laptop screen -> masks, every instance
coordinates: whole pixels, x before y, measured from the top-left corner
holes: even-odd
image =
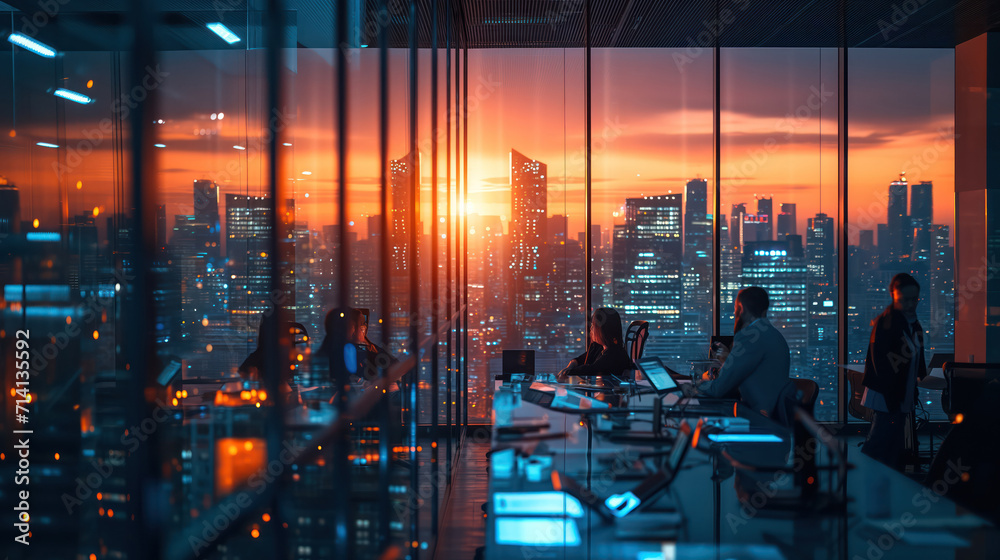
[[[668,370],[658,358],[640,359],[637,365],[653,387],[659,393],[669,391],[677,388],[677,384],[671,375]]]

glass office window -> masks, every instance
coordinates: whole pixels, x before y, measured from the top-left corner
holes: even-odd
[[[817,381],[820,390],[814,415],[821,420],[835,420],[838,383],[837,358],[837,142],[837,57],[834,49],[724,49],[721,54],[721,213],[722,219],[720,309],[721,333],[732,332],[734,297],[740,288],[755,285],[767,289],[770,299],[768,318],[783,335],[791,350],[791,376]]]
[[[582,49],[482,49],[469,52],[469,202],[467,206],[469,242],[470,360],[469,421],[489,418],[488,387],[492,387],[493,376],[500,372],[503,349],[536,350],[535,372],[556,373],[586,348],[585,270],[585,218],[584,58]]]
[[[715,198],[713,143],[713,57],[709,51],[697,57],[675,57],[679,51],[670,49],[600,49],[593,52],[592,160],[593,164],[593,287],[595,306],[612,306],[620,311],[626,331],[634,320],[649,322],[649,334],[643,355],[659,357],[679,372],[704,371],[713,327],[713,238]]]
[[[950,49],[856,49],[849,52],[849,98],[848,267],[848,358],[851,363],[864,364],[872,322],[892,301],[887,286],[894,275],[901,272],[912,274],[921,286],[918,318],[925,332],[925,356],[928,360],[935,354],[954,353],[954,316],[956,289],[954,282],[954,52]],[[940,391],[919,390],[921,412],[936,420],[946,419],[940,404]]]

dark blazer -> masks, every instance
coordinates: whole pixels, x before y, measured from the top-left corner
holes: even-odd
[[[778,404],[788,395],[790,382],[790,354],[788,345],[781,333],[765,318],[759,318],[754,323],[744,328],[734,335],[733,347],[716,378],[698,386],[698,393],[715,398],[724,398],[735,388],[739,389],[740,399],[749,407],[762,415],[774,418],[778,417]]]
[[[635,367],[631,359],[623,347],[612,345],[605,350],[600,344],[594,342],[588,347],[588,351],[574,358],[579,365],[568,371],[568,375],[583,376],[612,375],[621,378],[625,370],[635,369]]]
[[[890,306],[873,321],[862,384],[866,387],[876,391],[884,396],[888,410],[899,411],[906,389],[906,382],[913,358],[918,360],[918,380],[923,379],[927,374],[923,351],[923,330],[918,320],[914,325],[914,331],[920,342],[920,355],[914,355],[906,341],[906,337],[909,332],[909,323],[902,313]]]

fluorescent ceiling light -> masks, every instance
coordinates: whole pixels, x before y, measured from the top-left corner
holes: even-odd
[[[49,143],[45,142],[37,142],[36,145],[47,148],[57,148],[60,147],[56,144]]]
[[[240,41],[241,39],[227,27],[223,24],[219,22],[207,23],[207,27],[228,43],[233,44]]]
[[[166,146],[167,145],[160,143],[156,143],[158,144],[154,144],[154,147],[161,148],[165,148]]]
[[[56,50],[32,38],[20,33],[13,33],[8,37],[8,41],[34,53],[47,58],[54,58],[56,54]]]
[[[239,150],[245,150],[246,148],[242,146],[238,145],[234,145],[233,148]]]
[[[52,93],[56,96],[71,101],[82,104],[88,104],[93,102],[93,99],[85,95],[63,88],[58,88]]]

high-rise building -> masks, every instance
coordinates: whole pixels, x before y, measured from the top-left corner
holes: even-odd
[[[686,186],[684,221],[684,253],[685,261],[689,263],[711,262],[712,238],[712,220],[707,211],[708,194],[707,179],[694,179],[689,181]]]
[[[727,242],[722,242],[720,249],[720,268],[721,268],[719,293],[720,307],[719,311],[720,317],[720,332],[725,333],[733,332],[733,316],[735,296],[740,287],[740,281],[742,274],[742,264],[739,249]],[[729,228],[730,222],[725,215],[720,215],[721,228],[720,237],[724,241],[730,239],[731,234]]]
[[[510,256],[508,270],[508,284],[510,292],[509,339],[513,344],[528,348],[541,349],[544,343],[543,325],[541,319],[544,304],[543,297],[548,270],[543,260],[545,242],[547,238],[547,165],[511,149],[510,155],[511,218],[510,223]]]
[[[761,219],[760,222],[762,225],[761,230],[758,235],[758,240],[763,241],[769,241],[773,240],[773,225],[774,221],[773,202],[773,197],[761,197],[757,199],[757,215],[760,217],[766,217],[766,219]]]
[[[91,213],[85,213],[70,218],[68,230],[69,262],[69,285],[74,292],[84,291],[89,292],[97,289],[100,267],[100,250],[98,240],[98,233],[94,217]]]
[[[21,229],[20,202],[20,197],[18,188],[12,184],[9,184],[6,178],[0,177],[0,278],[5,283],[13,282],[16,268],[14,254],[12,250],[14,244],[6,241],[19,234]]]
[[[160,204],[162,205],[157,205],[155,218],[156,220],[156,250],[158,254],[164,253],[168,242],[167,231],[166,205]]]
[[[885,255],[889,261],[896,261],[909,256],[912,246],[910,242],[912,237],[907,210],[907,202],[908,186],[905,173],[901,173],[899,179],[890,183],[888,193],[887,216],[886,228],[887,238],[883,239],[880,235],[878,241],[879,245],[886,244]]]
[[[868,251],[872,251],[875,249],[874,236],[874,230],[860,230],[859,235],[859,247],[864,250]]]
[[[706,179],[692,179],[686,184],[684,222],[684,247],[683,302],[685,311],[684,330],[691,332],[709,332],[712,324],[711,310],[712,264],[713,223],[712,216],[708,212],[708,187]]]
[[[838,308],[835,243],[836,232],[833,219],[822,212],[808,220],[806,248],[808,307],[808,340],[805,375],[812,378],[819,384],[822,394],[836,395],[838,377],[832,374],[837,358],[837,318]],[[825,407],[834,414],[833,399],[822,399],[821,407]],[[787,240],[798,239],[798,235],[788,235]]]
[[[748,243],[760,241],[769,241],[770,226],[767,214],[743,214],[743,219],[740,225],[742,229],[739,236],[742,241],[742,246],[745,247]]]
[[[953,274],[955,257],[955,250],[950,244],[950,233],[948,225],[931,225],[931,234],[929,302],[930,322],[926,327],[930,338],[927,344],[929,350],[940,352],[954,351],[954,313],[955,309],[954,300],[955,295]]]
[[[929,181],[924,181],[912,185],[910,195],[910,224],[912,228],[913,244],[911,254],[913,260],[927,261],[931,258],[933,207],[933,184]]]
[[[261,313],[276,303],[270,294],[271,254],[271,204],[267,197],[226,194],[226,247],[228,267],[231,276],[229,284],[229,302],[230,324],[237,330],[248,333],[254,332]]]
[[[219,197],[219,186],[212,180],[195,180],[193,186],[195,237],[195,245],[198,252],[204,252],[209,262],[217,262],[221,253]]]
[[[616,295],[620,300],[623,313],[627,316],[648,320],[651,324],[651,330],[672,330],[681,328],[682,294],[681,258],[683,251],[681,232],[681,216],[682,194],[670,194],[626,199],[625,250],[621,251],[615,248],[616,253],[624,257],[624,265],[620,272],[616,266],[616,283],[621,285],[622,291]]]
[[[412,151],[402,157],[389,162],[389,184],[391,203],[389,225],[391,229],[390,234],[391,259],[390,264],[391,306],[389,318],[391,337],[389,351],[396,354],[408,352],[410,300],[409,278],[412,228],[410,224],[410,213],[414,183],[419,181],[420,172],[419,168],[420,160],[417,151]]]
[[[742,223],[746,214],[746,203],[740,203],[738,204],[733,204],[730,219],[729,233],[731,245],[738,251],[740,251],[744,242],[742,235],[743,231]]]
[[[790,349],[792,360],[793,373],[801,369],[802,359],[807,343],[807,323],[808,319],[807,296],[807,267],[804,259],[800,256],[794,256],[787,242],[769,241],[749,242],[744,248],[742,259],[742,276],[744,286],[760,286],[769,293],[770,304],[767,314],[768,318],[783,335]]]
[[[810,284],[821,286],[825,289],[835,285],[835,245],[834,241],[836,233],[832,218],[823,213],[817,213],[815,217],[808,220],[808,224],[806,244],[806,253],[808,264]]]
[[[782,203],[780,207],[781,211],[777,219],[777,239],[782,240],[789,234],[793,235],[797,234],[797,216],[795,203]]]

